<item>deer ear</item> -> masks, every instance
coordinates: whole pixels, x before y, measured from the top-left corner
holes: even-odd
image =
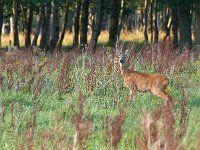
[[[119,56],[119,50],[117,48],[115,54],[117,56]]]
[[[116,55],[119,56],[121,55],[121,50],[117,49],[116,50]]]
[[[125,49],[125,53],[128,57],[130,55],[130,51],[127,49],[126,51]]]

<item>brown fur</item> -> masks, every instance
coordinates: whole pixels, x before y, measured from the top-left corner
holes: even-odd
[[[119,59],[120,65],[121,74],[123,75],[124,81],[125,86],[130,90],[131,97],[134,98],[136,94],[137,91],[145,92],[148,91],[157,96],[158,96],[166,102],[171,102],[171,97],[167,94],[165,90],[169,83],[169,82],[168,78],[164,75],[160,74],[151,74],[138,72],[131,69],[130,70],[128,56],[127,54],[121,54]]]

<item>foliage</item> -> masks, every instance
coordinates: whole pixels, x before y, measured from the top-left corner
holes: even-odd
[[[171,143],[176,147],[192,149],[196,149],[199,141],[198,134],[200,130],[199,119],[199,74],[200,76],[199,62],[194,60],[199,56],[194,52],[186,52],[179,54],[170,50],[172,45],[171,42],[164,42],[160,44],[160,54],[157,46],[147,47],[137,50],[131,45],[126,45],[120,44],[119,47],[124,48],[126,47],[132,51],[131,58],[131,63],[137,71],[148,72],[160,72],[165,74],[169,77],[171,82],[167,92],[173,97],[174,105],[173,111],[169,110],[163,106],[162,100],[157,97],[147,93],[137,93],[136,101],[129,100],[129,91],[124,87],[122,76],[120,75],[117,57],[114,53],[110,53],[108,49],[104,48],[93,54],[89,52],[93,51],[88,47],[80,54],[74,52],[62,53],[56,53],[51,57],[43,53],[39,48],[34,48],[33,52],[29,51],[22,51],[14,50],[10,52],[1,51],[0,72],[0,105],[1,109],[0,138],[0,145],[1,149],[24,149],[29,148],[38,149],[42,148],[47,149],[69,148],[70,149],[74,147],[90,149],[108,149],[111,147],[117,147],[120,149],[139,149],[153,146],[154,142],[160,140],[160,144],[166,144],[165,137],[166,129],[170,126],[165,126],[166,116],[173,115],[176,121],[170,120],[174,130],[168,130],[173,137]],[[148,132],[156,131],[152,133]]]

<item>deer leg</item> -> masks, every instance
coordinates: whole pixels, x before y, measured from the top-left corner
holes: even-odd
[[[169,105],[171,108],[173,106],[171,97],[164,91],[162,91],[155,89],[153,89],[151,90],[152,94],[153,94],[161,98],[161,99],[165,100],[165,105]]]
[[[135,101],[136,95],[136,91],[137,91],[135,86],[134,84],[130,90],[130,95],[131,99],[134,99]]]
[[[130,92],[131,99],[135,99],[136,95],[136,91],[131,89]]]

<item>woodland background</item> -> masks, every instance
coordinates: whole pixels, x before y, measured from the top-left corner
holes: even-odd
[[[70,0],[0,0],[0,149],[6,150],[15,149],[42,149],[77,149],[108,150],[112,149],[141,150],[200,150],[200,63],[199,59],[200,29],[200,0]],[[147,73],[160,73],[166,75],[170,82],[166,92],[172,97],[173,107],[166,106],[160,98],[149,93],[142,93],[138,92],[135,101],[129,99],[129,90],[124,86],[123,79],[119,69],[118,57],[115,50],[130,50],[130,66],[137,71]]]
[[[161,37],[167,39],[165,38],[172,37],[174,47],[180,46],[182,49],[186,44],[190,49],[194,46],[199,45],[200,41],[200,32],[199,34],[200,26],[200,2],[197,0],[109,0],[83,0],[85,1],[77,0],[72,1],[66,0],[0,0],[0,29],[0,36],[1,38],[10,33],[11,35],[9,39],[11,43],[10,44],[14,46],[23,46],[28,47],[32,45],[37,46],[50,52],[54,48],[62,46],[64,37],[70,38],[66,36],[74,36],[71,42],[68,46],[74,47],[87,44],[93,44],[92,48],[95,50],[101,31],[108,31],[109,37],[107,42],[108,46],[114,46],[117,39],[120,39],[120,32],[133,32],[140,31],[143,36],[143,41],[146,43],[157,43]],[[19,40],[19,36],[20,32],[23,36],[23,42]],[[66,31],[73,34],[69,35],[65,35]],[[164,32],[163,36],[159,36],[161,32]],[[1,46],[2,39],[1,39],[0,46]]]

